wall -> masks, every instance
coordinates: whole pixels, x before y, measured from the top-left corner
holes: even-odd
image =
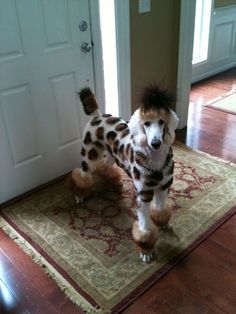
[[[151,1],[151,12],[140,14],[138,12],[138,0],[130,0],[130,25],[131,47],[131,86],[132,112],[137,108],[136,98],[142,86],[151,82],[161,82],[172,91],[176,92],[177,80],[178,54],[179,38],[180,0]]]
[[[217,8],[225,6],[236,5],[236,0],[215,0],[214,3],[214,7]]]

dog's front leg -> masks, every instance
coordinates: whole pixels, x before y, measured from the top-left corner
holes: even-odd
[[[137,212],[138,220],[133,223],[133,227],[132,232],[134,240],[137,246],[140,253],[140,258],[145,262],[149,262],[151,261],[155,243],[157,239],[157,232],[158,232],[157,228],[153,223],[150,217],[149,209],[150,207],[151,202],[145,202],[139,199],[138,197],[138,205]]]
[[[168,225],[169,221],[171,217],[172,212],[171,209],[166,206],[167,199],[168,195],[168,189],[162,191],[162,190],[159,189],[155,191],[154,196],[154,201],[150,209],[150,214],[152,219],[156,226],[163,227],[169,226]]]

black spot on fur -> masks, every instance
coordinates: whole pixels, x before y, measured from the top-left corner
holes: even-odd
[[[102,117],[107,118],[113,116],[110,114],[103,114]]]
[[[153,181],[160,182],[163,178],[163,173],[160,171],[155,171],[153,172],[149,175],[147,177],[148,180]]]
[[[132,147],[130,150],[130,160],[132,164],[134,161],[134,152]]]
[[[108,120],[107,118],[105,122],[108,124],[111,124],[112,125],[120,121],[120,118],[111,116],[110,118],[109,116]]]
[[[126,155],[129,156],[129,152],[131,145],[132,144],[128,143],[125,150]]]
[[[99,127],[96,131],[95,133],[98,139],[103,140],[104,138],[104,128],[103,127]]]
[[[147,191],[142,191],[139,193],[141,200],[145,202],[149,202],[153,199],[154,191],[152,190],[145,190]]]
[[[119,154],[122,158],[123,160],[124,156],[123,157],[124,149],[124,144],[122,144],[119,148]]]
[[[126,137],[130,132],[128,128],[126,129],[122,132],[121,137],[122,138]]]
[[[140,178],[141,173],[140,172],[136,167],[133,167],[133,175],[135,180],[139,180]]]
[[[82,147],[81,151],[81,155],[84,156],[86,155],[86,151],[84,147]]]
[[[104,149],[104,145],[100,142],[98,141],[94,141],[93,144],[95,146],[99,149],[103,150]]]
[[[143,166],[143,162],[142,159],[135,157],[135,161],[139,166]]]
[[[101,122],[102,121],[99,117],[95,117],[91,122],[91,124],[90,122],[91,126],[98,126]]]
[[[130,166],[128,169],[124,166],[122,167],[126,174],[132,179],[133,179],[131,175],[130,168]]]
[[[124,168],[124,165],[116,158],[114,158],[116,163],[120,168]]]
[[[113,131],[109,131],[106,136],[107,140],[110,142],[110,141],[114,141],[115,137],[116,139],[117,133]]]
[[[114,144],[113,149],[114,153],[117,154],[118,153],[119,141],[120,140],[116,140]]]
[[[106,147],[108,151],[111,155],[112,156],[113,156],[113,152],[111,148],[107,143],[106,146]]]
[[[174,171],[174,161],[172,161],[171,165],[167,173],[167,174],[172,175]]]
[[[116,125],[115,130],[119,132],[124,130],[124,129],[128,128],[128,125],[125,123],[118,123],[120,124]]]
[[[161,188],[163,191],[167,189],[172,185],[173,181],[173,176],[165,185],[161,186]]]
[[[96,160],[98,157],[99,156],[97,151],[93,148],[90,150],[89,149],[88,155],[88,159],[92,161]]]
[[[84,140],[84,144],[87,145],[91,143],[92,141],[91,137],[91,133],[88,131],[85,136]]]
[[[82,164],[82,170],[85,172],[89,171],[88,170],[88,163],[86,161],[82,161],[81,166]]]
[[[146,163],[147,157],[144,153],[140,151],[137,151],[133,154],[135,154],[135,159],[136,163],[140,165],[140,166],[144,165],[145,161]]]
[[[158,183],[154,181],[149,181],[144,183],[146,184],[146,185],[150,187],[154,187],[157,186]]]
[[[168,154],[165,161],[164,167],[169,165],[170,161],[171,163],[172,158],[171,154]]]

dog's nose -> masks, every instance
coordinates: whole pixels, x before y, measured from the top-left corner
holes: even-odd
[[[154,149],[158,149],[160,147],[161,143],[161,141],[157,139],[153,139],[151,142],[151,144]]]

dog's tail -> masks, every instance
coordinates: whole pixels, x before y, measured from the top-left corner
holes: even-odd
[[[84,110],[87,115],[96,115],[100,114],[99,106],[95,97],[95,96],[89,87],[86,87],[80,90],[82,91],[79,92],[79,96],[83,106]]]

